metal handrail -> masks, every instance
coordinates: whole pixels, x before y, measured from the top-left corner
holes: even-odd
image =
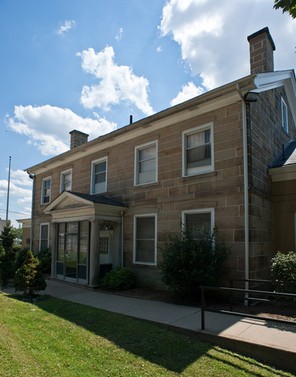
[[[205,301],[205,290],[212,291],[222,291],[237,292],[241,292],[247,294],[251,293],[255,294],[270,295],[268,296],[281,297],[296,298],[296,294],[290,293],[275,292],[259,290],[244,289],[238,288],[222,287],[200,286],[201,292],[201,329],[205,331],[205,310],[206,306]],[[243,317],[249,317],[259,319],[270,320],[278,322],[283,322],[287,323],[296,324],[295,322],[286,320],[281,320],[273,318],[269,318],[261,316],[254,315],[246,313],[229,311],[223,310],[208,310],[208,311],[235,315]]]

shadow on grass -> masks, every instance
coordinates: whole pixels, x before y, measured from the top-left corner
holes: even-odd
[[[176,373],[181,373],[190,365],[203,356],[207,354],[209,350],[213,348],[210,344],[204,343],[185,335],[177,333],[141,320],[84,305],[58,299],[45,295],[35,299],[31,300],[20,295],[9,295],[10,298],[31,303],[41,309],[45,311],[77,325],[89,331],[98,336],[106,339],[128,352]]]
[[[240,356],[206,343],[201,342],[195,338],[189,337],[143,321],[118,314],[109,312],[84,305],[61,300],[45,295],[31,301],[20,295],[11,295],[8,297],[22,301],[28,301],[42,310],[75,324],[89,331],[98,336],[108,340],[124,350],[170,371],[179,374],[200,358],[206,358],[209,365],[214,362],[233,367],[237,371],[238,375],[250,372],[253,368],[248,369],[247,365],[258,366],[267,370],[270,370],[255,361]],[[252,376],[263,376],[252,371]],[[280,376],[286,376],[286,374],[277,374]],[[248,364],[240,362],[243,361]]]

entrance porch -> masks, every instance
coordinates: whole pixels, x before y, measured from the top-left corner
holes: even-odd
[[[90,195],[65,191],[61,194],[46,208],[44,212],[51,215],[51,238],[54,240],[52,254],[52,277],[71,282],[92,286],[97,286],[101,278],[109,271],[114,268],[122,265],[122,234],[123,216],[126,209],[125,205],[118,201],[102,195]]]

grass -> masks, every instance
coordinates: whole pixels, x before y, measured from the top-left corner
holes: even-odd
[[[236,376],[292,376],[291,374],[279,371],[250,359],[214,346],[201,342],[196,339],[135,319],[86,306],[72,303],[45,296],[42,300],[32,303],[21,300],[19,296],[0,295],[0,377],[24,377],[55,376],[63,377],[126,376],[200,376],[205,377]]]

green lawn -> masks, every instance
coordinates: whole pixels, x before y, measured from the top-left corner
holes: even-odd
[[[139,320],[85,306],[47,297],[34,304],[20,300],[13,296],[0,293],[0,377],[23,377],[56,376],[62,377],[115,376],[203,376],[228,376],[292,376],[291,374],[279,371],[252,360],[197,340]]]

